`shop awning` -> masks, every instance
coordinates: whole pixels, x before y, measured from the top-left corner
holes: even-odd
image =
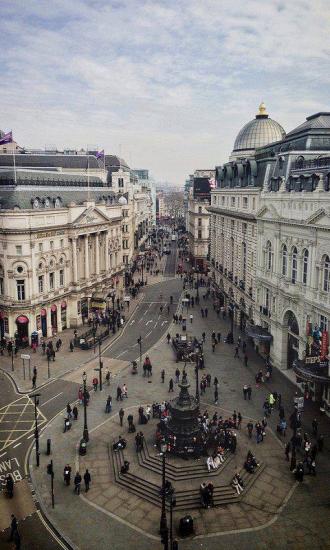
[[[273,338],[273,337],[266,328],[263,327],[259,325],[250,325],[246,328],[246,332],[248,336],[254,339],[265,342],[271,342]]]
[[[296,375],[306,381],[316,382],[330,384],[330,378],[328,374],[328,365],[320,366],[317,364],[307,364],[301,360],[295,360],[293,364],[293,369]]]

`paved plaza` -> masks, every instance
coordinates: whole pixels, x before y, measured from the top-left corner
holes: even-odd
[[[234,358],[234,347],[221,342],[212,353],[210,334],[215,326],[224,335],[228,329],[227,324],[216,317],[211,301],[205,302],[209,308],[208,319],[202,318],[198,309],[194,308],[194,320],[188,331],[199,336],[205,330],[207,337],[204,349],[206,362],[205,372],[218,377],[220,384],[218,407],[214,406],[213,389],[207,389],[201,400],[201,410],[216,411],[225,417],[231,415],[234,409],[241,412],[243,419],[242,428],[238,435],[237,453],[219,475],[220,483],[228,484],[236,466],[241,470],[245,453],[249,447],[265,467],[239,502],[207,510],[187,510],[194,518],[195,535],[192,539],[180,541],[180,549],[251,548],[290,548],[299,549],[313,544],[320,548],[329,548],[328,499],[326,484],[328,465],[328,450],[317,458],[317,478],[305,476],[303,484],[296,485],[284,455],[284,441],[276,435],[278,412],[274,410],[269,420],[265,442],[257,445],[254,439],[248,442],[246,426],[248,419],[261,420],[263,416],[262,404],[269,391],[280,390],[287,417],[291,412],[295,388],[282,374],[275,371],[269,385],[255,386],[254,377],[262,362],[252,349],[248,348],[249,366],[245,367],[241,359]],[[51,510],[50,481],[44,468],[48,457],[42,458],[43,468],[35,469],[33,453],[30,458],[31,477],[41,504],[53,524],[70,542],[74,548],[88,549],[101,547],[102,541],[110,537],[114,548],[119,550],[133,547],[138,550],[148,547],[161,548],[158,532],[160,509],[115,483],[109,445],[120,432],[128,439],[130,456],[133,457],[133,437],[119,426],[118,410],[122,405],[125,410],[125,421],[129,410],[136,416],[137,407],[179,395],[177,385],[173,394],[168,394],[168,383],[178,365],[182,372],[183,363],[176,364],[172,346],[166,343],[165,331],[163,337],[147,350],[153,365],[153,375],[149,379],[142,376],[141,372],[136,376],[131,375],[128,361],[111,358],[111,346],[107,352],[107,361],[115,361],[116,375],[110,387],[104,387],[103,392],[91,392],[91,400],[88,409],[88,422],[90,433],[87,455],[79,458],[77,451],[82,432],[83,409],[79,405],[79,417],[69,433],[63,434],[63,414],[59,415],[43,432],[40,445],[44,451],[47,437],[52,438],[55,475],[55,509]],[[65,463],[72,465],[73,475],[78,468],[83,475],[85,467],[89,468],[92,478],[91,489],[87,495],[74,496],[72,488],[64,487],[62,474]],[[317,412],[312,403],[308,403],[303,416],[304,429],[311,433],[311,420]],[[122,403],[115,400],[117,384],[128,386],[128,399]],[[157,420],[151,420],[145,430],[150,450]],[[252,401],[244,401],[242,389],[244,383],[252,385]],[[63,378],[77,383],[81,381],[81,367]],[[327,450],[329,432],[327,420],[320,418],[320,429],[325,434]],[[105,402],[109,393],[113,398],[113,409],[110,415],[105,414]],[[195,380],[193,366],[186,366],[193,394]],[[174,531],[184,512],[180,510],[174,512]],[[169,330],[172,334],[179,331],[178,326],[170,324]],[[165,368],[165,384],[161,382],[160,371]],[[132,472],[139,472],[132,457]],[[196,489],[202,479],[194,481]],[[152,473],[153,482],[157,483],[157,477]],[[144,472],[145,478],[152,474]]]

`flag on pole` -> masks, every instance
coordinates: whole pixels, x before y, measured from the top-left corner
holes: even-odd
[[[97,151],[96,154],[96,158],[99,159],[104,159],[105,155],[104,149],[100,151]]]
[[[11,131],[9,132],[8,132],[1,137],[0,138],[0,145],[3,145],[7,143],[11,143],[13,140],[12,135],[12,131]]]

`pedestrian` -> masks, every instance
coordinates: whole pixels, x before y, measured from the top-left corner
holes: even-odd
[[[213,384],[215,388],[219,388],[219,384],[218,379],[219,378],[215,377],[214,378]]]
[[[243,353],[245,353],[247,345],[245,341],[243,341],[242,346]]]
[[[93,386],[94,390],[94,392],[96,392],[98,387],[98,378],[96,377],[94,377],[92,381]]]
[[[205,309],[201,308],[201,313],[203,319],[204,317],[204,310]]]
[[[119,411],[120,426],[123,426],[124,411],[122,407]]]
[[[86,469],[84,476],[85,490],[86,494],[88,492],[91,481],[91,476],[88,469]]]
[[[111,371],[107,370],[105,380],[106,378],[107,385],[110,386],[110,372]]]
[[[253,428],[253,424],[250,420],[247,425],[248,433],[248,435],[250,439],[252,438]]]
[[[318,422],[316,418],[314,418],[312,422],[312,427],[313,435],[317,437],[318,427]]]
[[[80,495],[80,490],[82,478],[78,471],[77,472],[74,479],[74,492],[75,494]]]
[[[76,420],[78,419],[78,409],[76,405],[75,404],[72,410],[73,416],[75,421]]]
[[[112,397],[109,395],[107,398],[106,402],[105,413],[107,413],[107,414],[111,412],[112,408]]]
[[[43,341],[41,346],[43,351],[43,355],[45,355],[46,349],[46,345],[45,341]]]
[[[244,355],[244,363],[245,367],[248,367],[248,357],[246,353]]]
[[[56,356],[55,351],[53,348],[51,351],[51,354],[53,362],[55,361],[55,354]]]
[[[189,317],[190,317],[190,322],[192,325],[193,321],[193,316],[191,313]]]
[[[219,331],[217,334],[217,340],[220,345],[221,342],[221,334]]]
[[[216,344],[214,340],[212,340],[212,352],[214,353],[215,352],[215,348]]]
[[[295,447],[292,447],[291,459],[290,466],[290,471],[293,472],[296,468],[296,454]]]
[[[239,358],[239,348],[238,344],[235,348],[235,351],[234,358]]]
[[[251,385],[248,385],[247,391],[248,399],[251,400],[252,390],[252,389]]]
[[[238,412],[237,417],[237,429],[240,429],[241,427],[242,420],[242,416],[240,412]]]
[[[172,377],[169,382],[169,390],[167,391],[172,392],[174,391],[174,383]]]
[[[8,542],[9,542],[13,541],[14,537],[14,534],[18,529],[17,519],[14,514],[11,514],[11,519],[10,530],[11,528],[10,536],[8,540]]]
[[[165,371],[166,370],[162,369],[161,374],[161,382],[164,383],[165,377]]]
[[[70,403],[67,403],[66,409],[68,417],[69,418],[73,417],[72,416],[72,409],[70,405]]]
[[[68,486],[70,485],[71,475],[71,466],[67,464],[64,468],[64,483]]]
[[[206,375],[206,379],[207,387],[210,387],[211,385],[211,376],[209,373]]]
[[[206,340],[206,334],[204,331],[202,334],[202,340],[204,344]]]
[[[32,380],[32,389],[36,389],[36,382],[37,378],[36,375],[33,375]]]
[[[169,345],[171,338],[171,337],[170,333],[168,333],[166,339],[167,337],[167,342]]]
[[[214,393],[214,404],[217,405],[218,403],[218,390],[216,386]]]
[[[247,384],[246,383],[243,387],[243,392],[244,400],[247,400],[248,388]]]
[[[124,398],[128,398],[128,390],[126,384],[123,384],[122,390],[122,394]]]
[[[175,373],[175,383],[179,383],[180,377],[180,371],[177,367]]]
[[[205,316],[207,319],[208,315],[208,308],[205,308],[204,311]]]
[[[286,444],[285,449],[286,462],[287,461],[289,461],[290,455],[291,445],[290,441]]]
[[[69,345],[70,351],[71,352],[75,351],[74,350],[74,345],[72,340],[71,340]]]
[[[78,391],[78,397],[80,405],[83,403],[83,390],[81,386]]]
[[[122,390],[120,386],[118,386],[117,389],[117,395],[116,400],[118,401],[120,400],[121,402],[123,398],[122,397]]]

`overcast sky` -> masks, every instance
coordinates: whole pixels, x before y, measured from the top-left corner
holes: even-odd
[[[121,0],[2,0],[0,18],[1,47],[0,52],[1,98],[0,129],[12,129],[17,143],[30,147],[41,147],[51,144],[59,148],[97,145],[108,153],[121,154],[133,168],[149,168],[157,180],[183,184],[187,175],[198,168],[211,168],[227,160],[238,132],[243,125],[255,116],[259,104],[263,99],[270,115],[289,131],[315,112],[330,109],[330,5],[328,0],[299,1],[271,0],[169,0],[163,1]]]

